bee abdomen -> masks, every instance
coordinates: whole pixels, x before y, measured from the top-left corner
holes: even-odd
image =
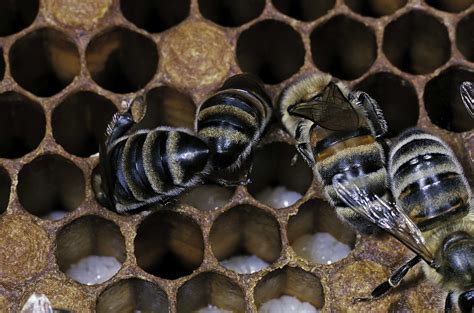
[[[238,75],[228,80],[220,91],[205,101],[201,106],[197,115],[197,129],[198,135],[206,141],[210,149],[213,153],[213,160],[212,162],[214,169],[223,169],[231,166],[237,164],[239,159],[245,156],[245,152],[252,148],[260,136],[270,117],[270,108],[267,96],[255,81],[249,79],[248,75]]]
[[[177,195],[188,186],[192,185],[200,176],[206,173],[209,161],[209,150],[205,142],[197,137],[182,131],[165,128],[158,128],[150,131],[141,131],[121,140],[114,145],[111,158],[112,170],[115,176],[115,197],[120,206],[125,208],[129,205],[136,205],[142,202],[155,202],[166,198],[170,195]]]
[[[333,180],[344,181],[350,181],[369,194],[377,195],[383,198],[387,198],[387,172],[385,168],[385,160],[382,148],[379,143],[374,142],[370,144],[346,148],[316,164],[316,168],[318,173],[318,177],[323,185],[328,200],[336,209],[337,214],[344,220],[360,231],[365,232],[372,232],[375,228],[370,225],[362,216],[358,214],[344,203],[335,192],[333,185]]]
[[[144,144],[143,155],[143,162],[146,175],[151,185],[156,193],[165,193],[176,187],[186,187],[199,174],[205,174],[209,158],[209,149],[205,143],[199,138],[181,131],[164,129],[157,129],[149,132]]]
[[[398,204],[404,209],[423,231],[432,229],[441,223],[457,219],[467,214],[469,210],[470,188],[463,173],[462,168],[449,146],[440,139],[419,130],[411,130],[401,135],[399,142],[393,147],[389,160],[389,170],[391,178],[391,190]]]
[[[126,141],[122,157],[122,165],[127,184],[136,200],[143,201],[155,195],[155,192],[146,175],[143,160],[143,147],[148,133],[140,133],[130,136]]]

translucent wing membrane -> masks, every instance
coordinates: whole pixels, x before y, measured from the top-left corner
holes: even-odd
[[[337,85],[331,82],[324,90],[323,92],[310,101],[296,104],[289,107],[288,110],[289,114],[309,119],[318,125],[329,130],[338,131],[343,131],[356,130],[359,126],[359,118],[357,113],[349,101],[343,94]]]
[[[371,222],[388,232],[421,257],[431,266],[436,267],[433,256],[426,246],[425,240],[420,230],[414,222],[399,208],[395,204],[390,204],[377,196],[372,198],[363,190],[362,190],[354,184],[336,182],[334,186],[339,197],[350,207],[356,212],[363,216]]]
[[[466,81],[460,85],[460,90],[461,98],[467,110],[472,118],[474,118],[474,85],[472,82]]]

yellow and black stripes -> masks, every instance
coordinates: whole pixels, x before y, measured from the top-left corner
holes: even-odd
[[[138,132],[121,138],[112,144],[109,152],[111,156],[110,161],[112,172],[115,173],[114,196],[117,211],[121,212],[134,210],[148,204],[167,201],[170,197],[176,196],[193,184],[209,171],[209,150],[206,143],[185,129],[173,129],[166,127],[159,127],[152,130]]]
[[[416,223],[424,231],[432,229],[439,225],[459,218],[466,215],[470,208],[469,203],[471,196],[471,191],[460,165],[449,146],[440,139],[432,135],[417,129],[407,131],[401,135],[398,142],[392,148],[389,158],[389,173],[391,177],[391,190],[397,202]]]
[[[327,199],[336,209],[337,214],[357,229],[363,232],[372,232],[374,229],[370,223],[348,206],[339,198],[334,189],[333,184],[336,180],[340,182],[349,181],[368,193],[377,195],[383,198],[387,198],[387,172],[385,166],[385,161],[384,152],[380,144],[375,139],[372,143],[353,146],[347,146],[321,161],[316,163],[315,168],[317,180],[324,186],[324,191]]]
[[[196,129],[198,134],[208,145],[212,154],[212,165],[215,170],[232,170],[240,166],[241,162],[248,156],[260,138],[264,129],[268,123],[271,115],[270,99],[258,82],[248,74],[241,74],[230,78],[219,91],[205,101],[200,107],[196,117]]]

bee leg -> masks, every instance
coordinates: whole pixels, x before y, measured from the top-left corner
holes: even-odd
[[[461,311],[462,312],[472,312],[474,307],[474,290],[469,290],[471,291],[467,291],[461,294],[458,299],[458,304]]]
[[[378,286],[374,289],[369,297],[356,298],[352,301],[356,302],[360,302],[371,301],[379,298],[389,292],[393,288],[398,286],[403,278],[413,266],[417,264],[421,260],[421,256],[416,256],[409,261],[403,265],[392,274],[389,279]]]
[[[384,117],[383,113],[378,104],[377,101],[370,97],[367,93],[360,91],[355,91],[349,94],[349,99],[355,99],[359,103],[361,107],[366,113],[368,118],[372,123],[377,137],[383,136],[387,131],[388,127]]]
[[[308,130],[306,125],[300,122],[296,128],[295,133],[295,139],[297,143],[296,148],[298,152],[303,158],[311,169],[314,165],[314,158],[312,148],[308,138],[310,129]],[[297,158],[294,157],[291,162],[292,167],[296,162]]]

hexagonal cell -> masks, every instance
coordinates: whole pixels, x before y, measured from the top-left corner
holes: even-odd
[[[302,197],[310,186],[312,181],[312,172],[300,156],[294,165],[291,165],[292,159],[297,153],[295,148],[285,143],[272,143],[264,146],[256,151],[250,176],[251,182],[247,187],[248,190],[253,197],[259,201],[273,207],[278,208],[286,207],[292,205]]]
[[[31,213],[42,218],[53,219],[77,208],[83,202],[85,195],[85,183],[84,176],[81,170],[70,161],[58,155],[44,155],[35,159],[20,170],[18,177],[18,184],[17,189],[19,201],[26,210]],[[51,217],[50,213],[54,213]]]
[[[375,60],[377,55],[377,46],[375,36],[373,30],[362,23],[342,15],[338,15],[316,27],[310,35],[312,56],[314,64],[322,71],[327,72],[340,79],[351,80],[360,76],[364,73],[371,67]]]
[[[201,309],[214,307],[215,311],[210,310],[206,312],[221,312],[218,309],[234,312],[245,312],[245,305],[244,294],[241,288],[235,282],[224,276],[216,273],[206,272],[195,276],[179,288],[177,295],[177,313],[195,312]]]
[[[111,101],[104,97],[88,91],[81,91],[69,96],[54,109],[52,116],[52,129],[55,140],[69,153],[82,157],[88,157],[98,152],[99,143],[103,138],[107,125],[116,111],[115,107]]]
[[[150,1],[144,0],[135,1],[121,0],[120,3],[121,10],[124,17],[137,26],[151,33],[158,33],[170,28],[178,24],[188,16],[190,11],[190,0],[167,1],[161,0],[154,0]]]
[[[436,18],[420,10],[413,10],[387,25],[384,32],[383,51],[391,63],[401,70],[413,74],[426,74],[431,72],[442,65],[447,62],[450,57],[450,41],[446,27]]]
[[[270,304],[269,301],[278,299],[285,295],[296,298],[291,300],[286,297],[287,301],[283,301],[283,304],[291,304],[306,307],[312,305],[313,309],[307,312],[314,312],[314,308],[320,311],[324,305],[324,293],[320,279],[316,275],[299,268],[287,266],[283,268],[275,270],[265,275],[258,283],[255,288],[254,296],[256,305],[260,312],[264,313],[275,312],[288,312],[293,311],[288,307],[284,307],[281,302],[274,301]],[[299,302],[307,302],[304,306]]]
[[[11,180],[9,175],[7,171],[1,167],[0,168],[0,215],[5,212],[8,206],[10,196],[11,184]]]
[[[355,89],[366,92],[377,101],[381,109],[388,124],[388,131],[385,137],[393,137],[397,135],[407,128],[416,126],[419,115],[418,100],[415,88],[412,83],[394,74],[387,72],[379,72],[368,77],[356,85]]]
[[[162,210],[146,217],[138,228],[134,243],[135,247],[135,254],[138,266],[152,275],[167,279],[176,279],[190,274],[201,265],[204,255],[204,245],[202,232],[198,224],[190,218],[178,212]]]
[[[248,22],[258,17],[262,12],[265,6],[265,0],[245,0],[241,1],[223,0],[198,0],[199,10],[204,17],[222,26],[231,27],[239,26]]]
[[[55,29],[49,28],[42,28],[25,35],[14,43],[10,51],[10,64],[11,74],[17,83],[27,90],[40,97],[47,97],[55,95],[69,85],[80,72],[80,63],[78,50],[74,42],[65,34]]]
[[[312,21],[326,14],[330,10],[334,7],[336,1],[334,0],[313,1],[307,0],[272,0],[273,5],[281,12],[286,15],[302,21]]]
[[[210,243],[213,254],[220,261],[222,266],[235,271],[241,274],[249,274],[259,270],[278,259],[281,252],[281,240],[279,228],[279,224],[273,216],[262,210],[249,205],[242,205],[233,208],[220,215],[213,223],[210,234]],[[234,259],[240,256],[256,256],[251,259],[246,258]]]
[[[155,284],[154,283],[137,278],[131,278],[116,282],[103,291],[98,297],[96,305],[96,312],[101,313],[117,313],[140,312],[144,312],[169,313],[169,302],[166,293]]]
[[[462,11],[467,9],[473,4],[473,0],[425,0],[426,3],[431,6],[437,9],[453,13],[462,12]]]
[[[289,242],[296,254],[312,263],[330,264],[346,257],[354,247],[356,240],[356,234],[348,225],[343,223],[337,216],[334,209],[327,202],[317,199],[313,199],[301,206],[297,214],[291,217],[289,221],[287,231]]]
[[[108,280],[114,276],[119,270],[126,257],[125,242],[119,227],[113,222],[98,216],[92,215],[87,215],[76,219],[59,230],[56,239],[56,249],[55,253],[56,259],[59,269],[72,279],[81,283],[89,285],[99,284]]]
[[[145,86],[153,77],[157,71],[158,59],[158,53],[156,45],[151,39],[133,31],[120,27],[115,27],[105,31],[92,39],[86,50],[86,57],[87,67],[93,80],[102,87],[113,92],[120,93],[127,93],[139,90]]]
[[[162,86],[160,87],[154,88],[147,93],[146,98],[147,107],[145,116],[142,121],[138,124],[138,128],[143,128],[152,129],[159,126],[182,127],[192,129],[194,128],[194,119],[196,111],[196,107],[191,97],[172,88],[167,86]]]
[[[34,150],[39,145],[45,134],[46,120],[43,109],[39,104],[20,94],[11,91],[0,94],[0,158],[18,158]]]
[[[460,84],[464,81],[474,81],[474,71],[458,67],[450,67],[442,72],[427,83],[425,87],[424,96],[424,101],[426,110],[431,121],[438,126],[447,130],[455,132],[463,132],[468,131],[474,128],[474,123],[465,108],[460,95],[459,88]]]
[[[392,14],[396,12],[399,9],[406,5],[407,0],[353,0],[345,0],[346,5],[353,11],[364,16],[375,17],[379,17]]]
[[[279,21],[273,20],[264,20],[253,25],[241,33],[237,41],[236,51],[237,61],[243,72],[250,72],[260,77],[264,83],[271,84],[277,84],[287,79],[297,72],[304,62],[305,49],[300,34],[294,30],[291,26]]]
[[[185,204],[190,205],[200,210],[205,211],[209,211],[217,209],[227,204],[234,194],[235,188],[225,187],[217,185],[207,184],[205,185],[199,186],[191,189],[184,194],[180,198],[180,202]]]
[[[39,0],[18,0],[14,1],[0,1],[0,37],[7,36],[18,32],[26,28],[32,24],[36,17],[38,13],[39,7]]]
[[[474,13],[471,13],[458,22],[456,30],[456,43],[458,48],[465,58],[470,62],[474,62],[474,42],[472,39],[472,31],[474,28]]]

